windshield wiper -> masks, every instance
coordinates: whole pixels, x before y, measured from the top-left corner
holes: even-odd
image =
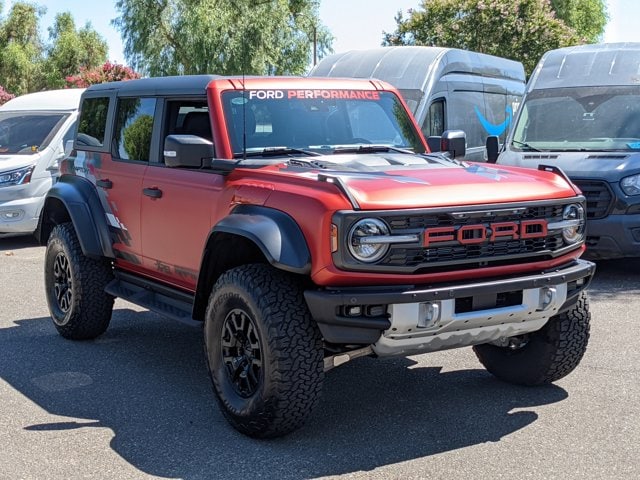
[[[298,154],[312,156],[319,156],[319,153],[303,149],[284,146],[272,146],[257,150],[252,150],[245,152],[240,152],[234,153],[234,158],[255,157],[264,157],[285,156],[294,154]]]
[[[372,144],[370,145],[337,146],[335,147],[333,151],[334,154],[346,153],[362,153],[364,154],[369,153],[392,152],[407,154],[414,154],[414,152],[410,150],[396,147],[388,145],[376,145]]]
[[[523,149],[530,150],[528,151],[542,152],[543,150],[537,148],[525,142],[522,142],[517,140],[513,140],[511,144],[516,145]]]

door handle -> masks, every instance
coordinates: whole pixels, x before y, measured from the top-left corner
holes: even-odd
[[[146,196],[153,198],[161,198],[162,196],[162,191],[156,187],[152,187],[148,188],[144,188],[142,193]]]
[[[113,186],[113,182],[108,179],[101,179],[96,181],[96,185],[105,189],[111,189]]]

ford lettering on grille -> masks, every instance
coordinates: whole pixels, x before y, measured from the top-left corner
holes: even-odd
[[[499,222],[458,226],[436,227],[424,229],[424,240],[423,245],[427,248],[435,244],[446,242],[456,242],[462,245],[478,244],[488,242],[494,242],[502,240],[512,240],[542,238],[547,236],[548,232],[547,225],[547,221],[543,219],[536,219],[532,220]]]

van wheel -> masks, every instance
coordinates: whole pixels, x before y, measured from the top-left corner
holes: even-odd
[[[488,371],[502,380],[512,383],[529,386],[547,384],[563,378],[575,369],[580,362],[586,350],[589,338],[590,320],[589,304],[586,293],[582,292],[576,304],[567,311],[552,317],[540,330],[521,337],[517,337],[518,342],[513,342],[512,347],[501,347],[489,344],[476,345],[473,348],[478,358]]]
[[[76,340],[92,339],[105,332],[110,322],[114,301],[114,297],[105,292],[105,287],[113,278],[111,262],[89,258],[83,255],[74,227],[70,222],[55,226],[49,238],[45,255],[45,291],[50,312],[56,329],[65,338]]]
[[[233,427],[247,436],[264,438],[281,436],[299,428],[306,420],[319,401],[324,374],[323,363],[323,349],[321,335],[308,310],[300,288],[292,277],[265,265],[254,264],[237,267],[223,274],[214,286],[206,312],[204,330],[204,341],[207,363],[214,390],[223,414]]]

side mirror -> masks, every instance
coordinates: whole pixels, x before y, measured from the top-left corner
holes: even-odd
[[[440,149],[441,151],[450,153],[452,159],[453,158],[464,157],[466,153],[466,135],[464,131],[460,130],[447,130],[443,132],[440,144]]]
[[[499,137],[494,135],[487,137],[486,141],[487,163],[496,163],[498,158],[499,152]]]
[[[439,136],[428,136],[426,140],[427,140],[427,144],[431,153],[433,153],[441,151],[441,137]]]
[[[170,135],[165,138],[163,155],[165,164],[169,167],[178,167],[201,168],[205,165],[205,160],[215,157],[214,146],[212,142],[204,138],[193,135]]]

